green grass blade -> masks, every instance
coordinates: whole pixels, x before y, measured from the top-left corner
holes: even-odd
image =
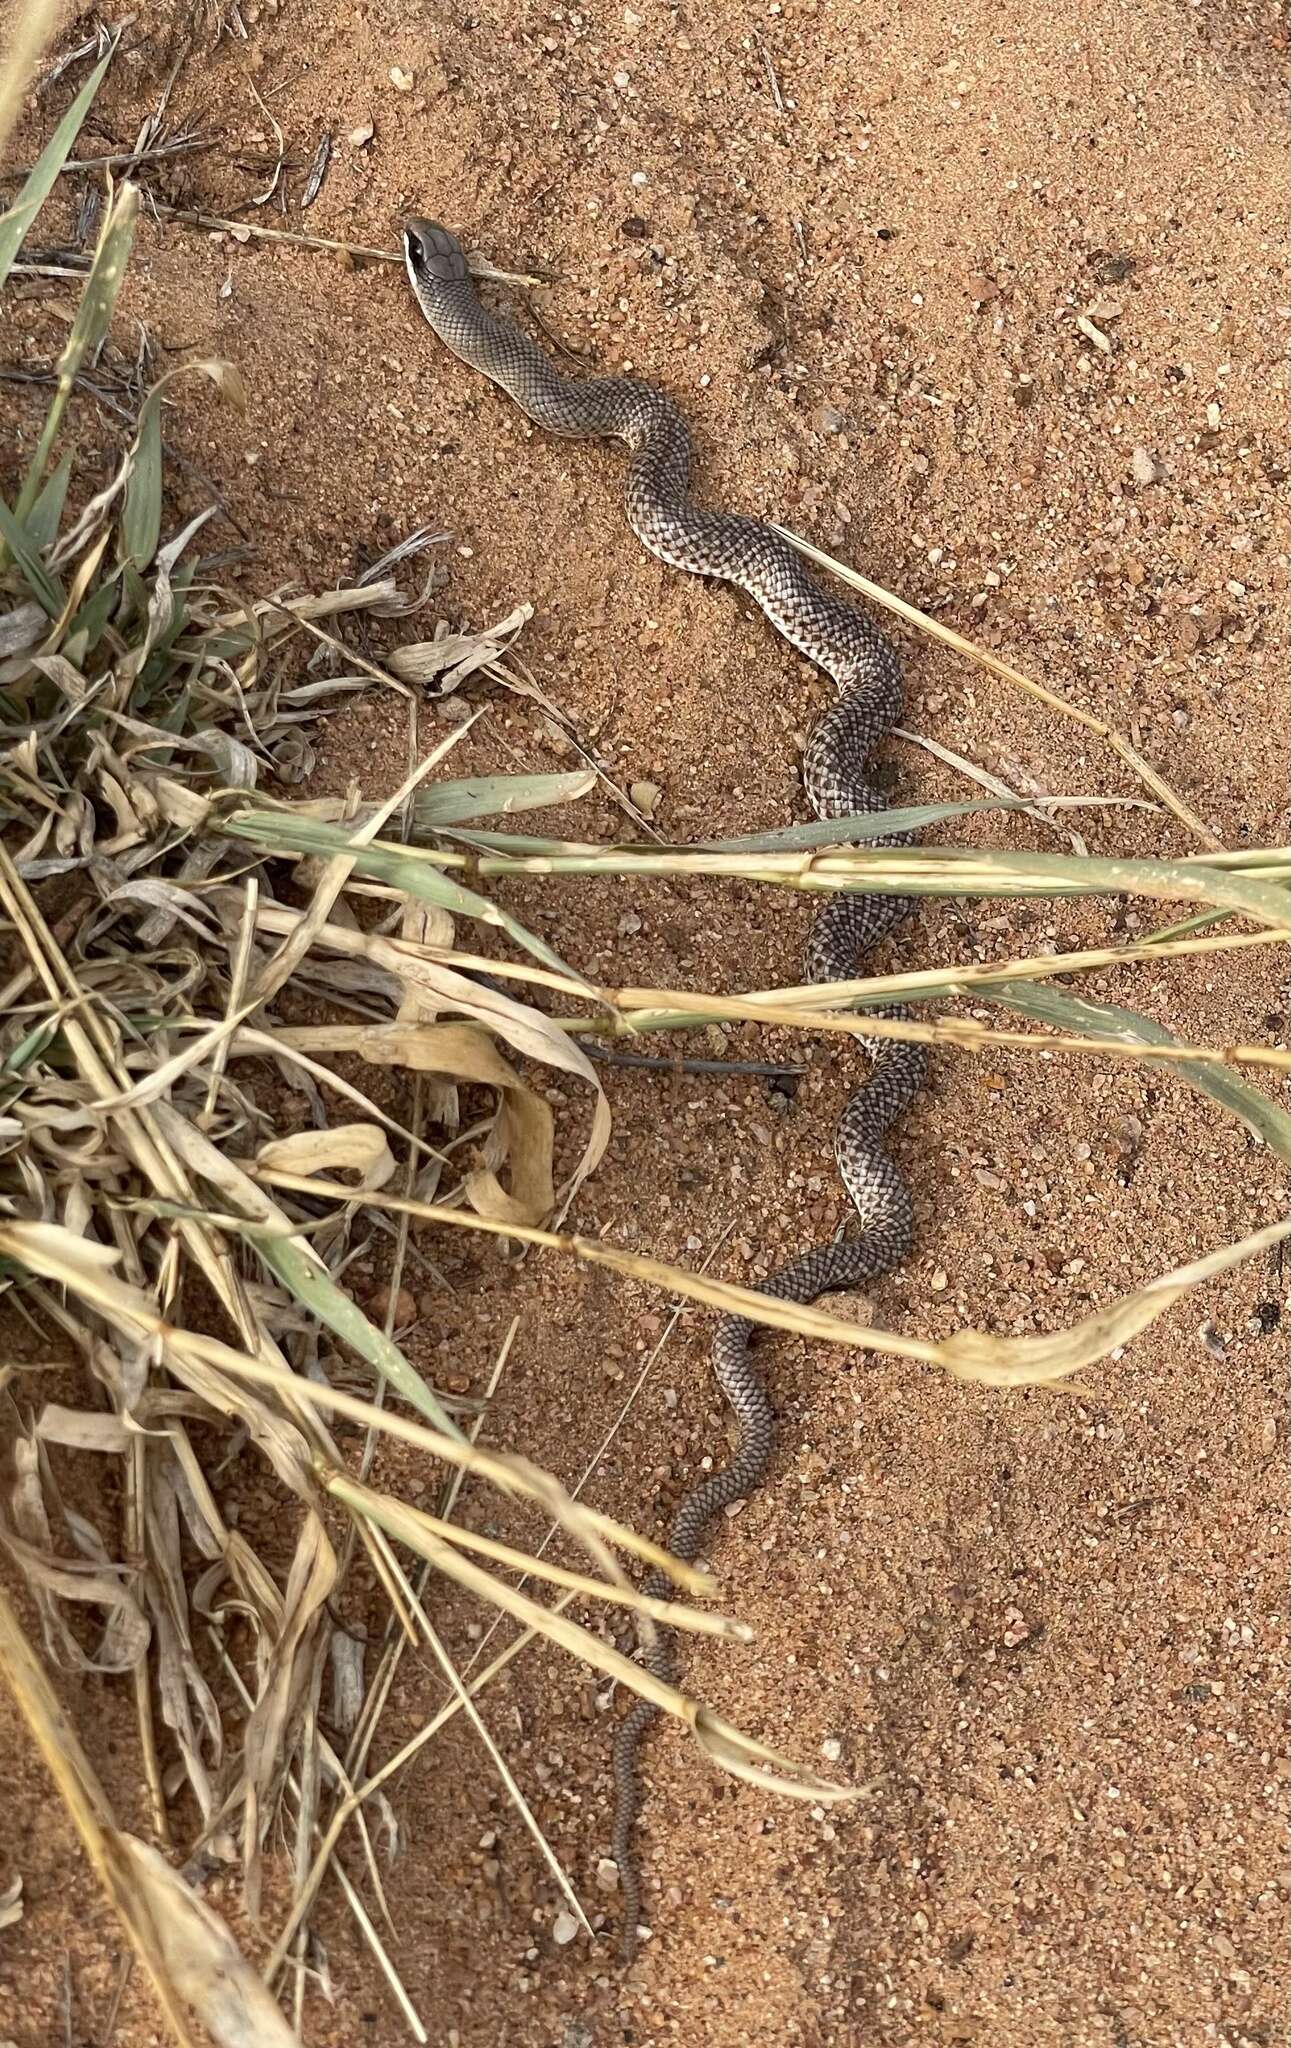
[[[802,850],[865,843],[884,837],[918,832],[943,821],[983,812],[1034,808],[1036,799],[986,799],[950,803],[909,806],[834,820],[808,822],[753,835],[678,843],[677,852],[756,853]],[[536,854],[557,854],[577,851],[576,843],[490,832],[458,831],[453,836],[491,851]]]
[[[343,856],[353,861],[355,872],[455,914],[474,919],[506,932],[517,945],[550,970],[580,981],[584,979],[540,939],[499,906],[452,879],[420,851],[380,841],[365,844],[353,841],[348,829],[284,810],[271,812],[241,809],[219,820],[219,830],[230,837],[251,841],[270,855],[295,854],[324,858]]]
[[[1115,1036],[1130,1044],[1169,1045],[1180,1042],[1162,1024],[1131,1010],[1081,997],[1041,985],[1014,982],[973,990],[975,1000],[1018,1011],[1040,1022],[1074,1033]],[[1246,1124],[1283,1161],[1291,1164],[1291,1116],[1263,1093],[1230,1068],[1191,1062],[1171,1062],[1165,1071],[1176,1074]]]
[[[264,1263],[305,1308],[377,1370],[390,1388],[417,1410],[432,1426],[459,1440],[463,1434],[397,1347],[330,1278],[291,1241],[248,1227],[246,1235]]]
[[[832,844],[864,843],[883,837],[919,832],[942,822],[985,812],[1034,810],[1045,800],[1035,798],[1001,798],[905,806],[858,816],[795,825],[756,835],[696,842],[709,851],[752,852],[805,849]]]
[[[105,337],[129,258],[139,200],[138,186],[124,183],[104,225],[73,325],[58,366],[58,380],[37,448],[14,511],[18,522],[24,526],[39,493],[52,446],[81,364]]]
[[[61,585],[45,567],[24,523],[19,521],[0,498],[0,541],[8,555],[17,565],[33,598],[37,600],[50,618],[55,620],[61,613],[65,600]]]
[[[115,43],[89,76],[32,169],[12,206],[0,218],[0,288],[6,280],[29,228],[69,156],[81,126],[115,52]]]
[[[68,449],[45,483],[31,511],[26,524],[28,539],[35,548],[41,551],[49,547],[57,534],[66,498],[74,451]]]
[[[78,666],[83,664],[87,655],[98,645],[120,595],[119,580],[113,574],[93,589],[72,619],[65,634],[62,651]]]
[[[596,784],[595,771],[581,770],[567,773],[481,776],[436,783],[416,794],[413,805],[414,833],[419,834],[462,824],[469,820],[551,807],[581,798]]]
[[[205,358],[178,365],[159,379],[147,393],[139,414],[135,436],[127,458],[128,470],[120,525],[121,559],[131,570],[140,571],[153,561],[159,544],[162,518],[163,453],[161,427],[161,405],[168,387],[177,379],[195,372],[210,378],[222,395],[241,412],[246,412],[246,392],[237,367],[219,358]]]
[[[140,413],[121,517],[121,551],[123,560],[140,570],[153,560],[160,540],[162,513],[162,449],[160,391],[150,392]]]

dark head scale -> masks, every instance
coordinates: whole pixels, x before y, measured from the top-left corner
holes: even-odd
[[[456,237],[442,226],[423,218],[414,218],[406,223],[403,232],[405,262],[411,284],[425,312],[429,310],[425,302],[439,287],[466,279],[469,274],[464,253]]]

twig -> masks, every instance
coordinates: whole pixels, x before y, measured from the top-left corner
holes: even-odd
[[[59,175],[104,169],[132,171],[143,164],[176,156],[208,151],[215,146],[215,138],[204,138],[194,135],[184,135],[169,141],[145,148],[112,152],[89,158],[67,160],[59,168]],[[0,179],[11,181],[23,179],[31,173],[32,165],[17,169],[0,171]]]
[[[17,276],[45,277],[57,279],[71,279],[84,283],[86,269],[34,263],[16,263],[11,266],[10,275]],[[51,377],[49,381],[53,383],[55,379]]]
[[[196,209],[172,207],[150,198],[149,202],[157,216],[206,230],[232,232],[241,238],[250,237],[340,253],[367,260],[395,264],[403,264],[402,253],[263,225],[209,214]]]
[[[403,266],[403,250],[392,251],[284,229],[273,229],[260,224],[212,215],[196,209],[167,206],[149,195],[149,202],[157,216],[207,230],[233,232],[240,236],[271,240],[346,254],[351,257]],[[530,287],[558,282],[554,276],[532,272],[515,273],[496,269],[475,251],[467,253],[468,265],[474,275],[483,281]]]
[[[786,111],[786,106],[782,95],[769,49],[761,33],[755,30],[752,35],[752,39],[762,58],[776,111],[783,115]]]

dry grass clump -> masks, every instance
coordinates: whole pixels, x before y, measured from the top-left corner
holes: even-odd
[[[0,1539],[32,1597],[43,1658],[0,1593],[0,1665],[178,2041],[191,2041],[194,2014],[221,2044],[290,2042],[300,2025],[318,1886],[332,1872],[417,2041],[428,2038],[374,1922],[388,1916],[363,1808],[458,1711],[470,1716],[576,1918],[589,1925],[476,1711],[475,1698],[536,1634],[683,1718],[719,1765],[812,1800],[851,1796],[762,1748],[620,1655],[567,1612],[574,1600],[628,1603],[662,1623],[746,1638],[725,1616],[635,1595],[617,1553],[667,1563],[684,1594],[710,1592],[708,1579],[581,1504],[549,1475],[478,1442],[487,1411],[446,1401],[407,1358],[393,1323],[415,1224],[474,1230],[629,1273],[676,1294],[839,1343],[887,1351],[992,1384],[1055,1383],[1123,1344],[1186,1290],[1288,1233],[1280,1222],[1048,1337],[1009,1341],[966,1330],[939,1345],[842,1322],[561,1231],[571,1200],[604,1153],[611,1117],[588,1045],[739,1017],[793,1029],[909,1032],[973,1051],[996,1044],[1169,1063],[1291,1160],[1291,1119],[1234,1071],[1243,1060],[1285,1066],[1268,1048],[1181,1046],[1151,1021],[1048,985],[1057,977],[1152,957],[1286,942],[1288,861],[1282,851],[1159,862],[866,846],[875,832],[945,822],[976,805],[931,806],[874,820],[703,847],[603,846],[487,833],[482,820],[578,800],[595,774],[457,779],[443,773],[468,716],[379,804],[288,801],[310,768],[309,722],[358,687],[452,690],[469,680],[533,691],[510,651],[524,611],[489,632],[410,640],[381,666],[342,638],[360,619],[411,619],[422,604],[384,571],[332,593],[236,598],[201,554],[207,511],[165,541],[162,400],[192,370],[244,405],[238,373],[222,361],[187,362],[145,390],[110,482],[68,515],[72,454],[58,452],[66,406],[106,340],[129,256],[139,192],[127,182],[112,193],[34,454],[0,524],[0,1285],[29,1356],[0,1368],[13,1445],[0,1511]],[[742,995],[592,986],[485,891],[493,876],[685,874],[806,890],[861,888],[950,895],[1119,894],[1190,906],[1187,921],[1131,948]],[[49,1681],[51,1669],[109,1672],[132,1690],[155,1847],[123,1832]],[[251,1916],[262,1903],[265,1845],[276,1829],[290,1846],[291,1900],[262,1969],[253,1969],[197,1892],[212,1868],[237,1867]],[[539,1503],[589,1562],[578,1571],[462,1529],[452,1517],[465,1476]],[[407,1749],[373,1768],[372,1749],[404,1644],[430,1651],[445,1676],[445,1706]],[[218,1469],[245,1449],[290,1515],[290,1565],[273,1571],[223,1509]],[[493,1659],[458,1672],[433,1620],[435,1574],[517,1625]],[[112,52],[98,63],[0,226],[0,287],[71,146]],[[392,1626],[375,1668],[365,1670],[332,1621],[349,1572],[362,1556],[387,1598]],[[380,1432],[419,1448],[443,1473],[436,1511],[413,1508],[370,1482]],[[967,997],[1017,1010],[1048,1031],[991,1029],[978,1016],[896,1025],[864,1015],[875,1003]],[[65,1502],[58,1471],[68,1450],[115,1466],[121,1519],[102,1528]],[[357,1242],[377,1231],[391,1252],[386,1316],[373,1321],[343,1284]],[[579,1086],[581,1153],[560,1184],[553,1112],[532,1071],[555,1070]],[[327,1670],[344,1669],[351,1705],[342,1748],[319,1725]],[[358,1829],[375,1916],[332,1852],[348,1824]],[[44,1398],[47,1360],[75,1367],[75,1401]],[[402,1121],[377,1100],[390,1069],[406,1077]],[[461,943],[464,923],[505,943],[496,958]],[[337,1443],[336,1420],[358,1425],[357,1451]],[[300,996],[329,1021],[299,1023]],[[290,1964],[291,2026],[278,1997]]]

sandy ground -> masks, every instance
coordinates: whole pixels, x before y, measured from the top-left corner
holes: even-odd
[[[293,160],[291,220],[320,133],[336,142],[310,231],[390,248],[406,211],[435,213],[503,266],[559,272],[541,317],[587,363],[655,377],[687,407],[710,500],[780,518],[1129,734],[1229,847],[1281,837],[1287,751],[1284,46],[1272,6],[780,1],[766,7],[263,4],[245,8],[246,41],[198,39],[173,104],[219,143],[154,181],[160,196],[223,213],[261,186],[272,110]],[[438,2048],[661,2048],[668,2043],[1269,2048],[1286,2038],[1286,1351],[1281,1272],[1254,1264],[1180,1305],[1075,1397],[969,1391],[931,1372],[781,1340],[763,1347],[781,1427],[771,1482],[713,1542],[728,1604],[757,1628],[755,1647],[694,1652],[692,1686],[753,1734],[870,1788],[854,1809],[792,1808],[721,1778],[672,1730],[651,1744],[645,1848],[655,1936],[626,1982],[609,1941],[556,1946],[557,1889],[472,1739],[450,1730],[394,1790],[403,1852],[388,1874],[398,1966]],[[797,750],[825,691],[742,600],[663,570],[626,533],[617,456],[540,440],[489,387],[443,357],[397,271],[156,222],[141,225],[128,307],[166,348],[235,358],[252,394],[246,423],[196,392],[167,428],[261,547],[247,578],[324,586],[421,521],[453,530],[442,614],[477,625],[530,600],[527,660],[619,783],[655,781],[663,833],[745,832],[802,815]],[[1239,1126],[1171,1078],[1108,1065],[943,1054],[896,1147],[917,1193],[919,1253],[868,1307],[911,1333],[1045,1330],[1280,1213],[1284,1176]],[[832,1043],[731,1034],[729,1050],[809,1062],[792,1102],[757,1081],[613,1074],[614,1144],[570,1219],[579,1230],[747,1281],[841,1220],[831,1130],[858,1067]],[[418,1298],[418,1360],[480,1388],[513,1316],[520,1322],[491,1435],[577,1481],[665,1330],[668,1305],[640,1286],[439,1244]],[[543,896],[550,937],[599,979],[740,989],[798,979],[805,922],[796,903],[742,889],[571,885]],[[119,1939],[36,1768],[21,1767],[0,1861],[25,1877],[27,1918],[0,1939],[0,2041],[102,2044]],[[487,1720],[589,1912],[616,1916],[596,1874],[609,1836],[608,1704],[578,1668],[530,1650],[486,1697]],[[909,726],[1027,789],[1139,795],[1099,738],[908,635]],[[654,1530],[725,1428],[707,1364],[708,1317],[683,1315],[586,1493],[595,1504]],[[1280,960],[1252,955],[1105,977],[1094,988],[1203,1039],[1285,1042]],[[888,957],[925,963],[1012,955],[1104,937],[1111,910],[961,904],[912,919]],[[404,711],[376,692],[320,733],[314,789],[385,794],[406,772]],[[307,2041],[353,2044],[408,2038],[334,1900],[323,1913],[335,2002],[309,2001]],[[127,1699],[88,1681],[65,1692],[128,1822],[141,1820]],[[501,702],[457,757],[468,768],[566,766],[530,705]],[[109,143],[132,139],[167,67],[161,9],[155,39],[119,65],[99,109]],[[58,294],[32,290],[3,323],[4,362],[45,362],[62,336]],[[1087,815],[1092,851],[1184,852],[1170,821],[1124,809]],[[894,787],[920,797],[973,795],[951,769],[900,740],[886,750]],[[435,1673],[408,1664],[382,1730],[387,1754],[439,1703]],[[530,1541],[542,1525],[467,1493],[463,1513]],[[132,1985],[113,2040],[152,2043],[159,2024]],[[1035,844],[1033,825],[991,818],[962,827],[965,842]],[[588,835],[624,829],[600,795],[563,822]],[[455,1651],[469,1653],[475,1618],[449,1601],[437,1614]],[[92,476],[104,429],[86,406],[75,418]],[[379,1476],[418,1495],[425,1473],[387,1456]]]

